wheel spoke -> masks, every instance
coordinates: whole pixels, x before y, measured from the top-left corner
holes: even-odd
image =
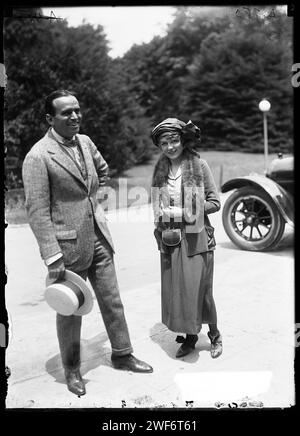
[[[248,198],[247,200],[243,199],[242,199],[240,203],[241,204],[243,205],[243,210],[249,211],[247,210],[249,210],[248,203]]]
[[[248,223],[244,220],[235,220],[234,219],[233,224],[237,230],[238,232],[242,233],[248,225]],[[239,228],[237,225],[237,223],[242,223],[242,228]]]
[[[264,237],[263,236],[257,224],[256,228],[258,233],[259,233],[260,237]]]
[[[248,225],[247,222],[244,221],[243,223],[243,227],[241,231],[242,232],[245,230]]]
[[[261,222],[258,224],[260,225],[267,228],[269,231],[270,229],[269,225],[265,224]]]
[[[262,205],[258,211],[257,210],[256,214],[259,215],[259,213],[265,209],[265,205],[263,203]]]
[[[237,213],[238,212],[241,213],[245,215],[248,213],[243,210],[246,209],[246,206],[244,202],[240,202],[236,207],[235,209]],[[242,206],[239,210],[238,208],[241,203]]]
[[[246,206],[249,211],[253,211],[254,209],[254,204],[255,200],[252,198],[249,199],[248,197],[247,202],[248,203],[245,203]],[[248,205],[249,203],[249,207]]]
[[[259,193],[253,195],[247,192],[244,196],[237,197],[236,200],[232,205],[230,209],[230,220],[232,229],[236,234],[238,238],[248,242],[250,244],[262,244],[266,238],[268,243],[271,237],[268,236],[275,232],[273,210],[271,206],[264,197],[261,198]]]

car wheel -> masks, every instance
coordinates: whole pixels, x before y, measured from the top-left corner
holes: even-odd
[[[238,189],[231,194],[226,201],[223,208],[222,217],[223,225],[226,232],[231,241],[241,249],[255,251],[262,251],[269,250],[275,247],[282,237],[285,227],[285,221],[281,215],[276,205],[264,191],[251,187],[246,186]]]

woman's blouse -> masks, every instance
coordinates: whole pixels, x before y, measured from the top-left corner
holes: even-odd
[[[180,201],[181,195],[181,184],[182,176],[181,167],[179,166],[175,176],[172,170],[171,165],[170,167],[168,177],[168,179],[167,186],[170,197],[170,204],[173,205],[180,207],[181,205]]]

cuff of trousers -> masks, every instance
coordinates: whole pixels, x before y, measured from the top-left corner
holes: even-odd
[[[115,356],[123,356],[133,353],[133,348],[131,347],[127,347],[129,348],[122,349],[120,350],[112,348],[112,354]]]
[[[64,365],[63,363],[63,366],[64,370],[73,371],[75,371],[80,370],[81,362],[80,362],[75,365],[69,366],[71,365]]]

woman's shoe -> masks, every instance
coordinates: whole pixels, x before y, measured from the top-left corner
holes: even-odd
[[[190,335],[188,333],[182,344],[178,350],[176,354],[176,358],[179,358],[189,354],[195,349],[195,345],[198,340],[198,336],[196,335]],[[180,340],[176,342],[181,342]]]
[[[213,358],[215,358],[219,357],[222,353],[223,349],[222,342],[222,337],[220,333],[216,336],[212,336],[210,332],[207,333],[207,334],[211,342],[211,357]]]

